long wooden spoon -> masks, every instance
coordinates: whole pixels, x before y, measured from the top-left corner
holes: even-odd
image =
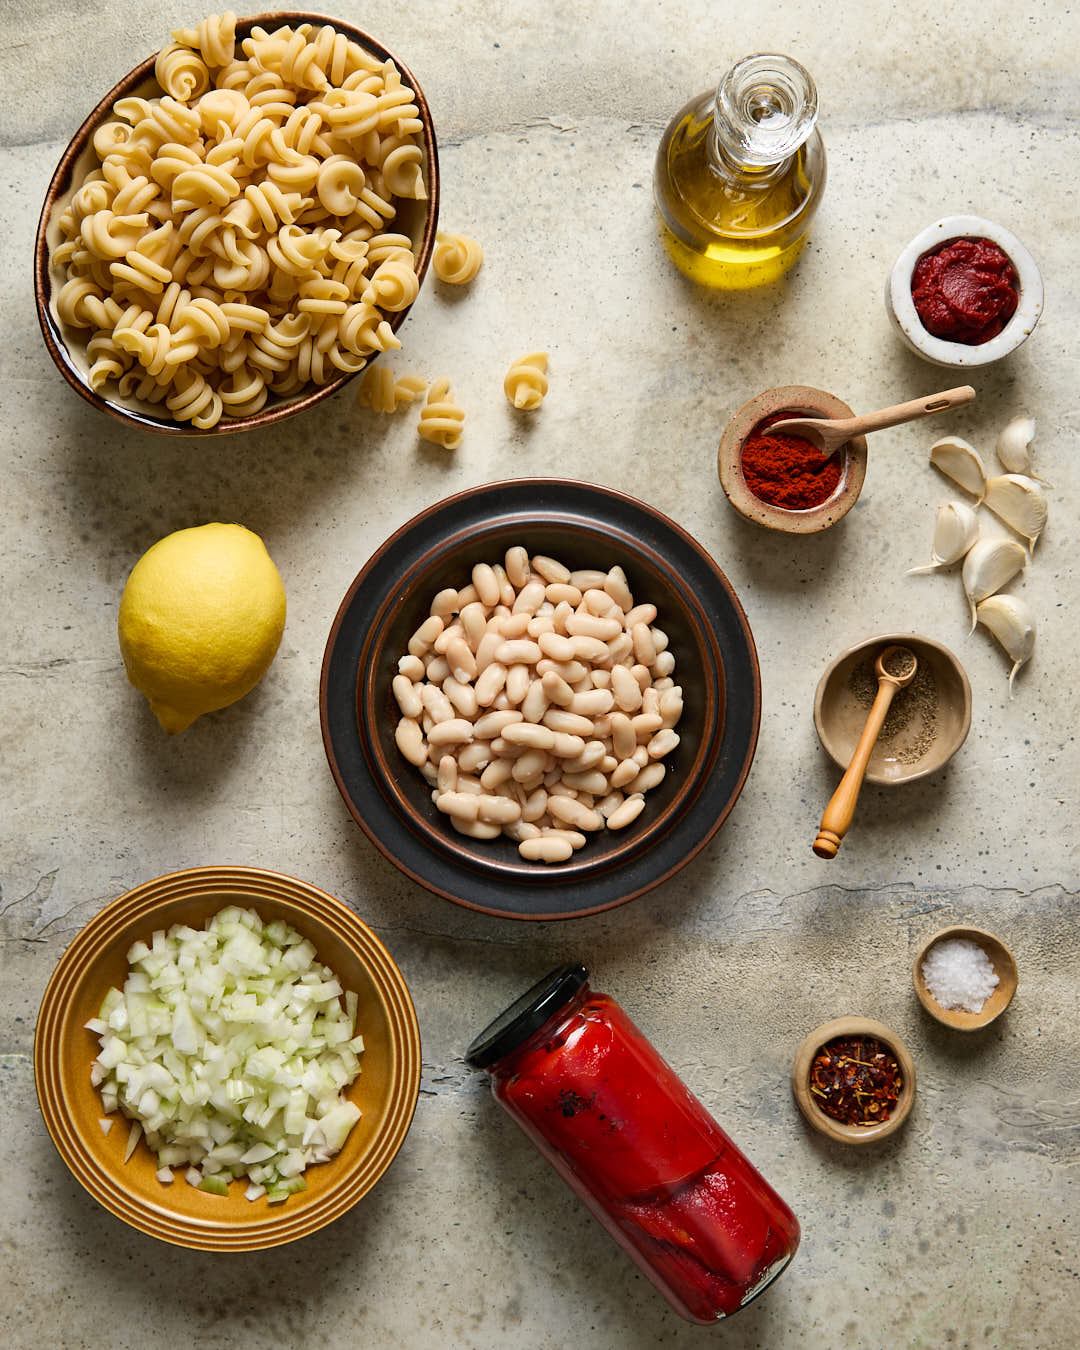
[[[975,390],[969,386],[962,386],[867,414],[844,419],[792,418],[773,423],[768,429],[770,433],[781,433],[801,437],[811,442],[826,456],[831,455],[853,437],[898,425],[969,403],[975,398]]]
[[[896,692],[910,684],[919,668],[917,658],[909,648],[899,645],[889,645],[881,651],[875,663],[875,670],[878,680],[878,691],[850,762],[822,817],[817,837],[812,846],[814,853],[825,859],[834,858],[852,821],[868,762]]]

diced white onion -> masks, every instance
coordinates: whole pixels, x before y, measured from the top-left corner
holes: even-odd
[[[202,931],[179,924],[129,948],[129,969],[123,990],[109,989],[98,1016],[85,1025],[99,1038],[100,1052],[90,1072],[107,1112],[118,1108],[133,1121],[124,1158],[129,1159],[143,1130],[159,1161],[158,1180],[167,1185],[178,1167],[190,1184],[213,1194],[225,1193],[230,1180],[248,1177],[247,1199],[279,1203],[306,1186],[301,1173],[310,1164],[326,1160],[341,1149],[361,1111],[342,1096],[359,1072],[363,1040],[356,1027],[357,995],[345,991],[332,972],[317,962],[315,946],[280,920],[265,925],[255,911],[229,907],[219,912]],[[113,1122],[101,1121],[105,1133]]]

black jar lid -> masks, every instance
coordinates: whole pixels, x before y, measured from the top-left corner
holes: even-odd
[[[587,982],[589,973],[586,967],[579,963],[571,963],[551,971],[497,1017],[474,1039],[465,1054],[466,1063],[475,1068],[488,1068],[521,1045],[576,995]]]

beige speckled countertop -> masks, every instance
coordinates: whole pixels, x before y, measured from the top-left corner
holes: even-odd
[[[729,0],[637,5],[458,1],[420,7],[342,0],[337,10],[402,52],[426,88],[440,137],[444,224],[476,235],[488,260],[466,296],[428,282],[404,329],[400,367],[450,375],[469,416],[464,445],[452,456],[419,445],[410,418],[384,419],[357,409],[353,390],[263,435],[183,445],[120,429],[88,408],[57,377],[38,334],[30,286],[31,240],[45,186],[62,148],[97,94],[199,11],[155,0],[136,6],[0,1],[3,201],[2,558],[0,964],[0,1335],[9,1347],[453,1347],[649,1347],[703,1343],[656,1296],[491,1101],[460,1053],[485,1020],[549,966],[572,956],[587,961],[801,1216],[805,1240],[788,1274],[713,1338],[731,1350],[889,1346],[1062,1350],[1077,1343],[1080,1128],[1076,696],[1077,319],[1077,16],[1048,0],[849,5],[783,0],[761,14]],[[717,839],[674,881],[619,911],[569,924],[523,925],[476,916],[427,894],[387,865],[349,818],[325,766],[315,702],[325,635],[347,585],[379,541],[421,507],[478,481],[552,470],[639,494],[697,535],[728,574],[748,611],[763,667],[764,715],[756,761],[740,802]],[[347,1217],[296,1247],[229,1259],[171,1249],[131,1232],[95,1206],[58,1160],[37,1113],[30,1058],[37,1001],[59,954],[86,918],[131,885],[177,867],[229,861],[300,875],[349,902],[386,942],[412,986],[424,1034],[424,1082],[413,1130],[387,1177]],[[989,453],[997,428],[1019,410],[1038,417],[1038,465],[1052,483],[1050,525],[1021,588],[1042,623],[1036,656],[1007,700],[1004,657],[982,632],[968,639],[956,578],[904,579],[903,569],[926,559],[935,507],[951,493],[926,465],[927,429],[904,427],[873,438],[864,495],[844,523],[821,538],[783,540],[746,525],[726,506],[715,473],[715,445],[728,415],[751,394],[778,382],[823,385],[863,411],[956,382],[905,352],[890,329],[881,299],[887,269],[906,240],[944,211],[983,213],[1016,231],[1039,260],[1048,290],[1044,322],[1016,357],[973,378],[979,401],[948,424]],[[788,49],[817,77],[831,177],[810,246],[789,279],[759,294],[699,293],[670,266],[658,241],[649,185],[656,143],[668,116],[740,54]],[[168,740],[125,680],[115,640],[116,607],[129,567],[160,534],[210,519],[240,520],[263,535],[288,587],[289,621],[277,663],[249,698]],[[837,775],[815,742],[810,706],[819,671],[840,648],[875,631],[917,628],[955,648],[971,676],[975,715],[969,742],[945,772],[911,790],[867,788],[840,858],[826,865],[808,847]],[[916,1054],[920,1088],[914,1116],[897,1140],[854,1157],[807,1134],[789,1093],[789,1062],[806,1029],[841,1012],[863,1012],[895,1026]],[[960,1038],[927,1021],[913,996],[909,962],[928,933],[963,920],[997,932],[1017,954],[1021,986],[1011,1010],[987,1032]],[[513,416],[500,391],[508,360],[539,345],[551,350],[551,395],[532,423]]]

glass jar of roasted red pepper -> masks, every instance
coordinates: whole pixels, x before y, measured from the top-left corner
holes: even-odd
[[[466,1062],[492,1074],[494,1095],[588,1208],[682,1316],[696,1323],[710,1324],[739,1310],[781,1273],[798,1247],[800,1229],[794,1214],[738,1149],[610,996],[590,990],[586,967],[571,964],[552,972],[497,1018],[468,1048]]]

